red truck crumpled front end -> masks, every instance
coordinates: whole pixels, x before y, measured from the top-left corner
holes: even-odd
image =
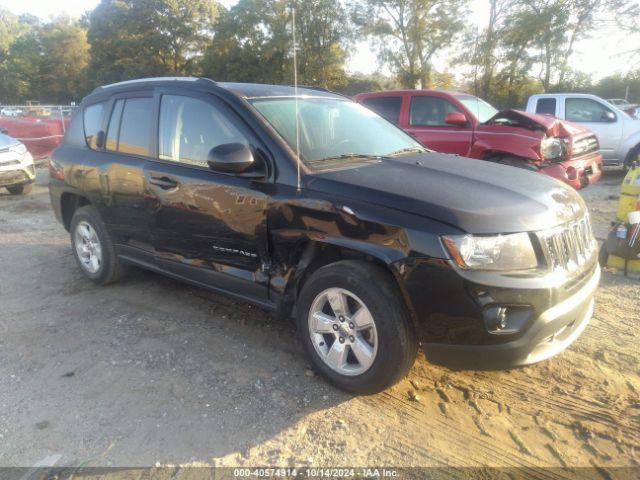
[[[565,159],[540,168],[540,172],[558,179],[570,185],[576,189],[581,189],[598,181],[602,175],[603,164],[603,160],[599,150],[599,145],[597,139],[593,134],[573,137],[569,140]]]
[[[576,189],[581,189],[598,181],[602,174],[602,158],[599,153],[590,156],[589,158],[571,160],[553,164],[546,167],[541,168],[539,172],[546,174],[564,182]]]

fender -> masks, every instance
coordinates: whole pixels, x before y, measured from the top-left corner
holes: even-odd
[[[485,132],[476,132],[475,141],[470,150],[470,157],[484,159],[494,156],[505,155],[516,156],[530,160],[535,163],[540,162],[540,158],[534,147],[540,142],[536,138],[519,135],[509,134],[504,134],[505,142],[497,142],[493,134]]]
[[[282,316],[289,316],[301,285],[308,274],[323,265],[344,259],[367,259],[387,269],[395,278],[402,290],[402,276],[398,269],[407,258],[442,258],[444,254],[439,237],[424,232],[435,231],[446,231],[459,234],[459,230],[441,224],[440,230],[434,228],[432,220],[378,206],[372,210],[371,206],[351,203],[353,209],[339,206],[328,200],[307,199],[297,202],[289,201],[272,205],[270,209],[268,226],[271,258],[270,273],[270,295]],[[425,227],[425,223],[431,224],[431,228]],[[399,225],[412,225],[407,228]]]
[[[636,147],[640,145],[640,129],[624,140],[624,141],[618,149],[617,156],[621,161],[626,162],[628,156],[632,151]]]

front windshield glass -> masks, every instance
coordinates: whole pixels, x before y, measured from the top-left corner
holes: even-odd
[[[372,157],[391,156],[425,149],[408,135],[370,110],[354,102],[339,99],[298,97],[299,123],[299,140],[301,161],[314,168],[322,168],[337,162],[364,161]],[[295,98],[263,98],[250,100],[253,105],[285,140],[295,152],[296,144]]]
[[[463,105],[475,115],[479,122],[483,123],[487,121],[497,114],[499,112],[492,105],[477,97],[470,95],[459,95],[457,98]]]

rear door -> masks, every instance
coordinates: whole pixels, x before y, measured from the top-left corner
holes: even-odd
[[[84,191],[90,192],[94,189],[99,191],[100,201],[96,203],[117,244],[124,248],[131,246],[137,255],[143,250],[150,251],[149,236],[144,197],[144,165],[151,151],[151,143],[153,103],[153,91],[141,91],[117,95],[102,104],[87,107],[84,112],[85,130],[88,146],[92,151],[87,155],[86,168],[74,169],[73,176],[82,181]],[[99,107],[104,113],[98,130],[87,125],[96,121],[90,118],[97,113]],[[91,133],[86,130],[91,127]]]
[[[157,156],[146,164],[145,171],[147,207],[150,222],[149,226],[158,266],[173,273],[230,292],[254,298],[267,298],[268,289],[266,212],[271,184],[264,180],[213,171],[208,167],[207,158],[210,150],[218,145],[237,142],[256,147],[257,139],[228,106],[211,94],[190,93],[167,88],[158,91]]]
[[[600,146],[600,150],[604,160],[616,160],[618,148],[622,139],[623,125],[623,119],[604,103],[591,98],[573,97],[564,97],[564,118],[569,121],[580,124],[594,132],[598,139]]]
[[[473,135],[473,131],[470,123],[466,126],[455,126],[447,124],[445,120],[448,113],[455,112],[465,113],[450,101],[443,97],[421,94],[423,95],[410,95],[409,100],[408,116],[401,127],[425,146],[439,152],[467,156],[471,147]]]

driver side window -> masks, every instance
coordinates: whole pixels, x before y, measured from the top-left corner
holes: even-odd
[[[248,141],[240,131],[226,118],[224,113],[211,104],[195,98],[176,95],[163,95],[161,101],[159,132],[159,156],[160,160],[166,160],[206,167],[209,153],[212,149],[220,145],[230,143],[240,143],[248,145]]]
[[[589,98],[567,98],[565,102],[565,116],[566,120],[582,123],[597,122],[610,123],[615,117],[615,115],[612,111],[602,104]]]

